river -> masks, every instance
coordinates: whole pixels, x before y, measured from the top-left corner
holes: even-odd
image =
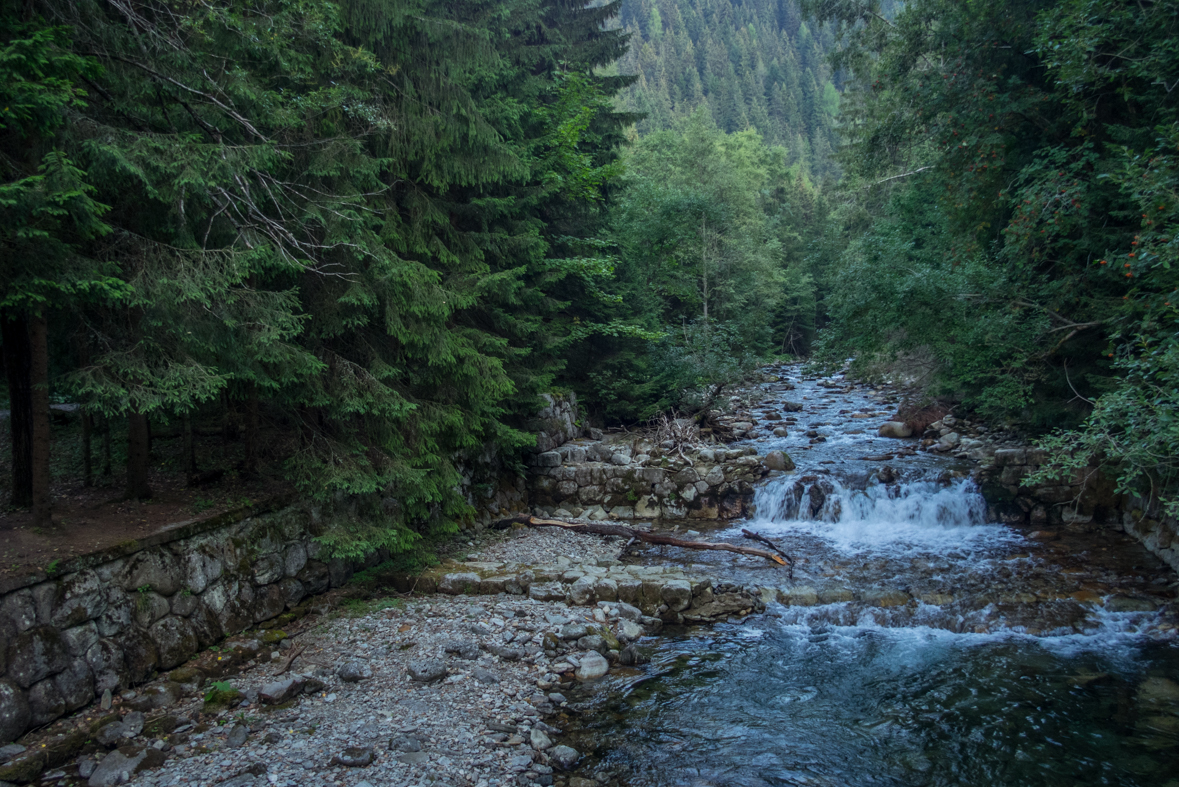
[[[892,412],[882,394],[835,379],[805,379],[798,367],[780,367],[759,410],[780,414],[786,400],[803,404],[784,436],[753,439],[758,451],[785,450],[797,462],[797,471],[768,479],[756,493],[756,516],[708,535],[738,542],[742,526],[774,538],[799,559],[792,584],[777,569],[725,553],[644,552],[637,561],[690,563],[722,580],[790,587],[783,603],[772,603],[765,614],[707,628],[673,628],[651,643],[651,664],[610,677],[580,697],[584,712],[572,735],[579,749],[592,753],[582,775],[630,787],[806,785],[1140,785],[1179,787],[1179,641],[1176,636],[1176,576],[1135,541],[1108,528],[1062,529],[1050,537],[986,520],[986,504],[968,479],[969,464],[931,453],[897,455],[901,442],[875,437],[875,427]]]

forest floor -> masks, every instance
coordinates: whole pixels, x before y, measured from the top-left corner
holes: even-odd
[[[0,579],[40,570],[51,572],[57,563],[157,532],[170,525],[221,513],[290,491],[290,486],[264,465],[258,475],[246,476],[232,469],[238,465],[244,449],[241,441],[225,441],[220,437],[197,437],[196,446],[199,468],[226,468],[226,472],[214,483],[188,487],[181,463],[182,440],[174,439],[153,440],[150,482],[154,497],[146,500],[127,500],[123,493],[125,478],[123,470],[124,441],[114,434],[111,474],[102,475],[101,440],[96,435],[93,446],[95,473],[93,487],[83,485],[81,431],[76,418],[53,426],[52,471],[53,521],[50,527],[34,527],[31,509],[11,507],[11,437],[6,420],[0,420],[0,530]]]

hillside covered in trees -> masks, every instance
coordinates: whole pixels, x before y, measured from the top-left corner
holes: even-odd
[[[628,111],[645,115],[636,125],[640,135],[669,128],[703,108],[722,131],[757,130],[768,144],[785,146],[788,163],[800,165],[803,172],[819,181],[836,176],[833,155],[838,145],[839,88],[827,57],[835,42],[830,26],[805,19],[797,0],[623,0],[620,24],[632,37],[631,47],[616,65],[619,73],[637,76],[636,82],[620,94],[619,105]]]

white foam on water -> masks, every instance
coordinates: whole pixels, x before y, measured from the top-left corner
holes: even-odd
[[[934,481],[914,481],[890,487],[882,484],[869,485],[866,490],[849,489],[835,478],[823,478],[814,483],[830,485],[821,508],[812,514],[809,487],[799,496],[795,478],[783,478],[757,489],[755,500],[757,514],[753,522],[761,533],[768,535],[807,534],[823,539],[840,551],[851,553],[870,551],[894,552],[900,549],[957,550],[1020,542],[1021,537],[1003,525],[985,523],[985,501],[971,482],[964,479],[946,486]]]

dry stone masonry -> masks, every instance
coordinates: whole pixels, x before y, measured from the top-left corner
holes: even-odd
[[[700,449],[683,454],[670,445],[656,445],[649,439],[628,434],[611,434],[599,439],[577,439],[532,457],[530,499],[534,512],[545,517],[625,520],[644,519],[738,519],[746,514],[752,501],[754,484],[771,471],[752,447],[721,447]]]
[[[325,557],[314,537],[323,530],[316,508],[289,504],[276,510],[226,522],[223,516],[175,528],[146,539],[77,559],[61,577],[29,576],[13,583],[0,596],[0,745],[12,741],[29,728],[42,726],[95,700],[106,692],[130,688],[187,661],[194,653],[258,623],[281,616],[308,596],[344,583],[361,564]],[[375,552],[364,565],[374,564],[387,557]]]

